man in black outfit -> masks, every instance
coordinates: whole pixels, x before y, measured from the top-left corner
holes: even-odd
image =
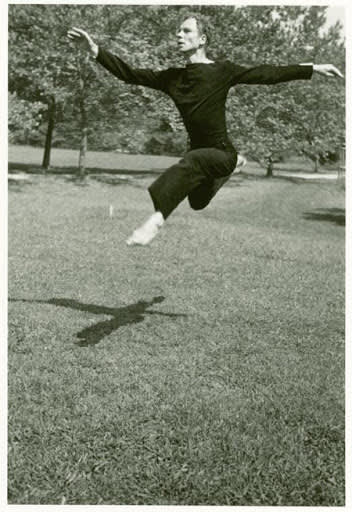
[[[148,69],[133,69],[118,57],[96,45],[85,31],[75,28],[68,31],[69,39],[80,43],[110,72],[127,83],[145,86],[162,91],[172,98],[181,115],[190,139],[190,149],[179,162],[165,171],[149,188],[155,211],[142,226],[135,230],[127,241],[127,245],[146,245],[155,237],[165,220],[186,196],[192,208],[198,210],[206,207],[219,189],[228,179],[238,165],[238,155],[228,138],[225,117],[225,104],[229,89],[236,84],[271,84],[302,79],[310,79],[314,71],[326,76],[343,76],[332,64],[323,65],[303,64],[284,66],[261,65],[251,68],[247,68],[228,61],[215,62],[207,58],[206,49],[208,38],[206,27],[200,17],[191,15],[182,22],[177,33],[178,48],[187,59],[186,66],[181,68],[171,68],[161,71],[155,71]]]

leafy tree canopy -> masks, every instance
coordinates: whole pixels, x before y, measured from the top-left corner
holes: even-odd
[[[87,119],[89,144],[95,149],[121,149],[133,151],[154,151],[183,153],[186,136],[177,112],[172,103],[166,96],[149,89],[121,83],[67,42],[66,33],[70,27],[77,26],[87,30],[96,42],[112,50],[134,66],[159,69],[174,65],[183,65],[176,51],[174,35],[179,18],[189,12],[189,7],[168,5],[32,5],[18,4],[9,6],[9,89],[16,97],[31,103],[48,103],[53,96],[57,104],[56,117],[57,122],[56,139],[58,144],[77,147],[80,139],[82,108]],[[323,151],[336,149],[344,135],[344,82],[315,76],[311,81],[267,86],[238,86],[229,94],[227,115],[230,134],[237,148],[262,162],[268,154],[275,155],[289,148],[297,152],[303,152],[313,159]],[[323,31],[326,15],[326,6],[234,6],[194,5],[191,10],[201,12],[209,20],[211,35],[210,57],[217,59],[228,59],[243,65],[252,66],[263,63],[282,64],[308,62],[323,63],[332,62],[344,72],[345,54],[340,25],[336,25],[328,31]]]

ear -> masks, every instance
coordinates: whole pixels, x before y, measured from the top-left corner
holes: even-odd
[[[200,40],[203,45],[206,45],[207,41],[207,37],[204,33],[202,36],[201,34]]]

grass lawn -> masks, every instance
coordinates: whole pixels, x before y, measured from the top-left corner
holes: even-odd
[[[192,212],[185,202],[179,207],[150,247],[132,249],[124,244],[132,228],[148,215],[151,207],[145,189],[154,177],[141,175],[100,181],[90,178],[84,187],[64,176],[34,176],[27,182],[9,185],[9,425],[8,486],[9,504],[282,505],[344,505],[344,191],[332,183],[296,183],[290,180],[237,177],[228,183],[204,212]],[[109,218],[109,205],[114,207],[113,217]]]

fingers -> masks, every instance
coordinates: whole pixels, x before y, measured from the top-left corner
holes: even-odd
[[[79,28],[75,27],[73,27],[72,30],[79,34],[84,36],[88,36],[87,32]]]
[[[328,76],[334,77],[338,77],[343,78],[343,74],[333,65],[330,65],[328,70]]]
[[[72,40],[78,40],[82,38],[81,34],[80,34],[72,29],[67,32],[67,37]]]
[[[335,77],[344,78],[343,74],[333,65],[331,64],[322,64],[324,65],[319,65],[315,66],[316,71],[320,72],[319,73],[328,77]]]
[[[334,71],[329,71],[331,72],[327,72],[327,76],[332,77],[336,77],[343,78],[343,76],[340,72]]]
[[[68,30],[67,35],[68,38],[72,40],[77,40],[88,39],[89,36],[88,35],[85,31],[76,27],[72,27],[74,28]]]
[[[341,78],[343,78],[343,75],[336,67],[334,71],[335,73],[335,75]]]

